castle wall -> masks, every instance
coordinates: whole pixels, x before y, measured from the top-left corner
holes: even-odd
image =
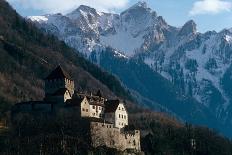
[[[120,128],[115,128],[113,124],[96,122],[91,122],[90,127],[91,137],[92,141],[92,145],[93,147],[104,146],[104,145],[108,147],[117,149],[123,151],[127,149],[134,149],[138,151],[141,151],[140,144],[140,131],[137,130],[128,132],[124,132],[119,129]]]
[[[105,113],[104,115],[104,119],[108,122],[110,122],[114,124],[115,127],[115,113]]]
[[[47,94],[51,94],[55,93],[58,89],[63,88],[65,88],[70,91],[71,97],[74,93],[74,81],[72,81],[68,79],[64,78],[66,79],[57,79],[49,80],[45,80],[45,93]]]
[[[65,88],[65,81],[61,79],[55,79],[51,80],[45,80],[45,93],[48,94],[52,94],[56,92],[59,88]]]

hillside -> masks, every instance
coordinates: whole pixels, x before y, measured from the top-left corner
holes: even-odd
[[[0,49],[1,53],[0,58],[0,91],[1,105],[9,103],[14,103],[22,101],[35,100],[41,99],[44,94],[43,89],[43,83],[42,79],[54,68],[59,64],[73,76],[76,82],[76,90],[96,91],[100,88],[104,93],[104,95],[114,97],[118,96],[124,98],[131,99],[129,93],[125,90],[117,79],[108,73],[103,71],[98,67],[90,63],[80,56],[72,49],[65,45],[65,43],[60,41],[52,36],[46,36],[34,27],[33,24],[28,23],[14,11],[11,8],[5,1],[0,1],[1,10],[0,11]]]

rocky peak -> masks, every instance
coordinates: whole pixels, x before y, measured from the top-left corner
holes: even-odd
[[[158,21],[158,25],[160,25],[162,27],[167,27],[169,25],[167,23],[162,16],[158,16],[157,21]]]
[[[97,10],[88,6],[82,5],[79,6],[79,7],[70,13],[66,15],[68,17],[73,20],[76,20],[77,19],[81,16],[86,16],[84,17],[93,16],[97,16],[99,15],[97,11],[95,11]]]
[[[123,24],[122,25],[127,28],[125,29],[130,29],[130,31],[134,31],[132,33],[137,35],[138,32],[142,31],[151,26],[155,24],[156,22],[157,16],[156,12],[155,12],[150,8],[148,6],[146,2],[139,2],[134,5],[120,14],[121,20]]]
[[[196,34],[197,30],[196,26],[197,26],[195,22],[192,20],[191,20],[186,23],[184,25],[180,30],[179,35],[182,36],[186,36],[190,34]]]
[[[92,8],[88,6],[82,5],[80,5],[78,9],[78,10],[88,13],[97,14],[97,13],[96,9]]]
[[[144,1],[139,1],[138,3],[134,4],[131,8],[141,7],[144,8],[148,8],[148,4]]]
[[[129,14],[135,17],[137,16],[140,17],[142,15],[146,14],[150,14],[152,13],[152,9],[147,6],[149,5],[145,2],[141,1],[137,3],[128,9],[121,13],[122,16],[128,14]]]

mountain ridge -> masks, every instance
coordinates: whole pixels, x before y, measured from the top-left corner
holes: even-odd
[[[113,48],[110,51],[115,59],[119,58],[123,61],[129,61],[133,59],[141,60],[153,70],[158,73],[164,78],[169,80],[183,95],[192,97],[208,109],[210,113],[214,113],[217,120],[228,126],[232,126],[231,121],[231,103],[232,96],[229,95],[228,89],[224,89],[225,85],[232,79],[224,77],[225,73],[229,72],[228,70],[232,64],[232,34],[230,30],[223,30],[219,33],[212,31],[204,33],[197,32],[196,23],[192,20],[188,21],[181,27],[175,27],[170,25],[160,16],[145,4],[137,3],[120,14],[98,13],[95,9],[95,13],[83,12],[74,20],[68,17],[70,14],[55,18],[59,22],[54,22],[54,20],[49,20],[50,16],[42,16],[49,19],[45,21],[40,20],[39,22],[30,17],[28,18],[46,32],[56,35],[59,39],[64,41],[70,46],[78,50],[88,59],[101,66],[101,62],[108,61],[101,59],[103,51],[107,51],[107,47]],[[107,68],[108,71],[115,70],[112,68]],[[119,73],[113,73],[120,77]],[[123,81],[126,83],[129,81]]]

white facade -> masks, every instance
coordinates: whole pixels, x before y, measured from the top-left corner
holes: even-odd
[[[128,125],[128,114],[126,109],[123,103],[121,102],[119,102],[119,103],[114,111],[105,113],[105,120],[109,122],[114,123],[114,126],[117,128],[123,128]]]
[[[67,89],[64,94],[64,102],[65,102],[70,99],[72,98],[72,97],[69,91]]]
[[[83,117],[87,117],[102,118],[103,116],[104,111],[104,107],[103,105],[91,104],[89,102],[87,98],[88,97],[84,97],[84,98],[80,105],[81,105],[81,116]]]
[[[114,124],[115,122],[115,127],[122,128],[128,125],[128,114],[125,107],[123,103],[119,103],[119,104],[115,112],[115,120]]]
[[[103,105],[90,105],[90,117],[101,118],[103,117],[104,108]]]
[[[81,117],[90,117],[90,106],[88,101],[86,97],[84,97],[83,101],[82,99],[80,106],[81,104],[81,110],[80,108],[81,112]]]

